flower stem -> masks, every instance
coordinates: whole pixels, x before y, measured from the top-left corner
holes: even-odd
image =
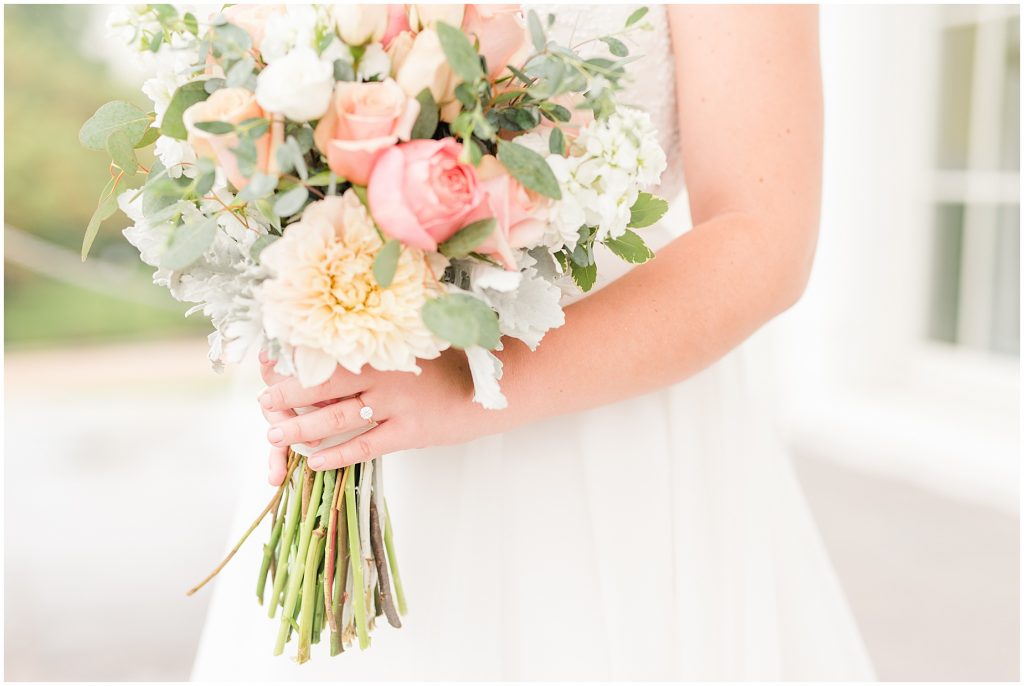
[[[287,578],[289,567],[288,562],[292,553],[293,540],[299,524],[301,500],[297,490],[298,486],[290,476],[285,483],[290,485],[289,495],[290,499],[290,506],[286,515],[284,527],[282,532],[281,551],[278,562],[278,568],[274,581],[272,594],[268,606],[268,617],[274,618],[277,606],[280,602]]]
[[[389,512],[386,501],[384,503],[384,540],[390,567],[399,613],[404,616],[407,612],[407,606],[399,571],[397,558],[395,553],[393,539],[393,532]]]
[[[276,551],[282,532],[285,519],[282,513],[287,511],[291,490],[286,490],[284,498],[280,505],[281,516],[277,516],[272,532],[270,540],[264,547],[264,553],[260,568],[257,586],[257,597],[261,606],[264,601],[264,594],[268,573],[270,570],[272,561],[276,558]]]
[[[187,591],[187,595],[191,596],[213,579],[227,564],[239,550],[247,538],[258,526],[266,515],[275,508],[288,483],[287,478],[278,489],[274,496],[232,549],[225,558],[207,577],[194,587]],[[294,466],[292,465],[289,471],[289,476]]]
[[[345,497],[345,487],[349,474],[347,468],[343,474],[339,488],[340,495],[336,508],[337,520],[335,553],[336,557],[334,561],[336,576],[333,587],[331,614],[332,622],[330,655],[334,656],[344,651],[344,644],[343,633],[345,628],[342,619],[343,609],[345,602],[345,591],[348,578],[348,540],[347,511],[343,509]]]
[[[325,529],[321,528],[311,534],[311,542],[306,556],[304,572],[302,578],[302,600],[299,618],[299,638],[297,660],[300,664],[309,660],[310,654],[310,646],[315,608],[319,603],[319,596],[316,592],[317,574],[320,558],[324,551]],[[316,516],[307,514],[307,519]]]
[[[373,554],[379,581],[380,603],[389,623],[396,628],[401,628],[401,621],[392,598],[388,574],[387,561],[385,557],[384,545],[382,539],[379,515],[376,504],[376,498],[372,497],[370,504],[370,534]]]
[[[282,620],[274,650],[274,655],[279,655],[283,652],[285,643],[287,639],[289,625],[288,618],[292,617],[295,611],[299,593],[303,580],[303,567],[306,562],[307,553],[316,517],[315,504],[319,502],[323,484],[324,472],[318,471],[315,475],[309,498],[307,502],[308,506],[300,525],[298,550],[289,567],[288,588],[284,603]]]
[[[353,611],[360,648],[364,650],[369,647],[370,641],[367,631],[366,598],[363,577],[362,561],[355,496],[355,482],[354,473],[350,473],[349,477],[346,481],[345,500],[347,516],[347,523],[351,569],[353,578],[353,588],[352,597]],[[346,468],[346,471],[355,470],[355,464]]]

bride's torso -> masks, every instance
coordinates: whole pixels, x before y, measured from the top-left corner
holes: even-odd
[[[618,98],[619,103],[642,109],[649,113],[667,158],[667,166],[659,186],[647,189],[670,202],[670,210],[657,225],[643,229],[643,238],[652,249],[658,250],[690,228],[691,222],[684,184],[676,99],[675,60],[665,5],[649,5],[649,11],[638,25],[649,25],[647,30],[634,30],[622,39],[627,45],[631,57],[638,58],[626,69],[630,77]],[[640,5],[528,5],[523,5],[524,11],[534,9],[544,19],[549,12],[556,17],[548,32],[550,38],[563,45],[572,45],[594,37],[616,33],[624,27],[626,20]],[[624,262],[599,245],[596,251],[599,277],[596,290],[627,273],[634,266]],[[610,56],[604,43],[595,41],[579,48],[585,56]]]

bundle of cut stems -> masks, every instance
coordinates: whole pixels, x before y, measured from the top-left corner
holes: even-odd
[[[288,474],[273,498],[220,565],[188,594],[196,592],[223,568],[268,513],[272,516],[269,541],[265,544],[256,587],[257,598],[271,619],[281,615],[273,654],[280,655],[293,637],[297,637],[296,659],[300,664],[310,659],[311,644],[319,643],[326,629],[330,635],[330,655],[337,655],[357,641],[360,649],[367,649],[376,618],[382,616],[394,627],[400,628],[406,605],[395,553],[391,523],[383,493],[383,478],[380,458],[340,469],[318,472],[309,469],[305,458],[289,450]]]

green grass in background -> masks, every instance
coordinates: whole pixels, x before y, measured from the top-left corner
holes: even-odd
[[[107,177],[107,158],[101,153],[81,148],[77,136],[80,126],[101,104],[112,99],[124,99],[148,110],[151,105],[137,87],[118,81],[105,64],[83,53],[84,29],[96,8],[85,5],[9,5],[5,7],[5,222],[77,253],[83,232]],[[6,262],[5,269],[5,342],[25,345],[111,339],[205,334],[211,328],[200,315],[184,320],[185,303],[175,311],[142,305],[56,282]],[[102,226],[92,255],[113,261],[136,263],[137,255],[120,234],[128,220],[119,213]],[[149,283],[144,273],[135,287],[159,292],[159,297],[172,301],[163,289]]]

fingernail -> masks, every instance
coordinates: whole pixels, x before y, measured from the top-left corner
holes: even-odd
[[[259,404],[265,409],[271,409],[272,401],[269,393],[263,393],[258,399]]]
[[[284,437],[283,431],[278,428],[271,428],[268,432],[267,436],[269,441],[276,444],[282,441]]]
[[[323,467],[325,461],[323,457],[312,457],[308,459],[308,463],[312,469],[319,469]]]

